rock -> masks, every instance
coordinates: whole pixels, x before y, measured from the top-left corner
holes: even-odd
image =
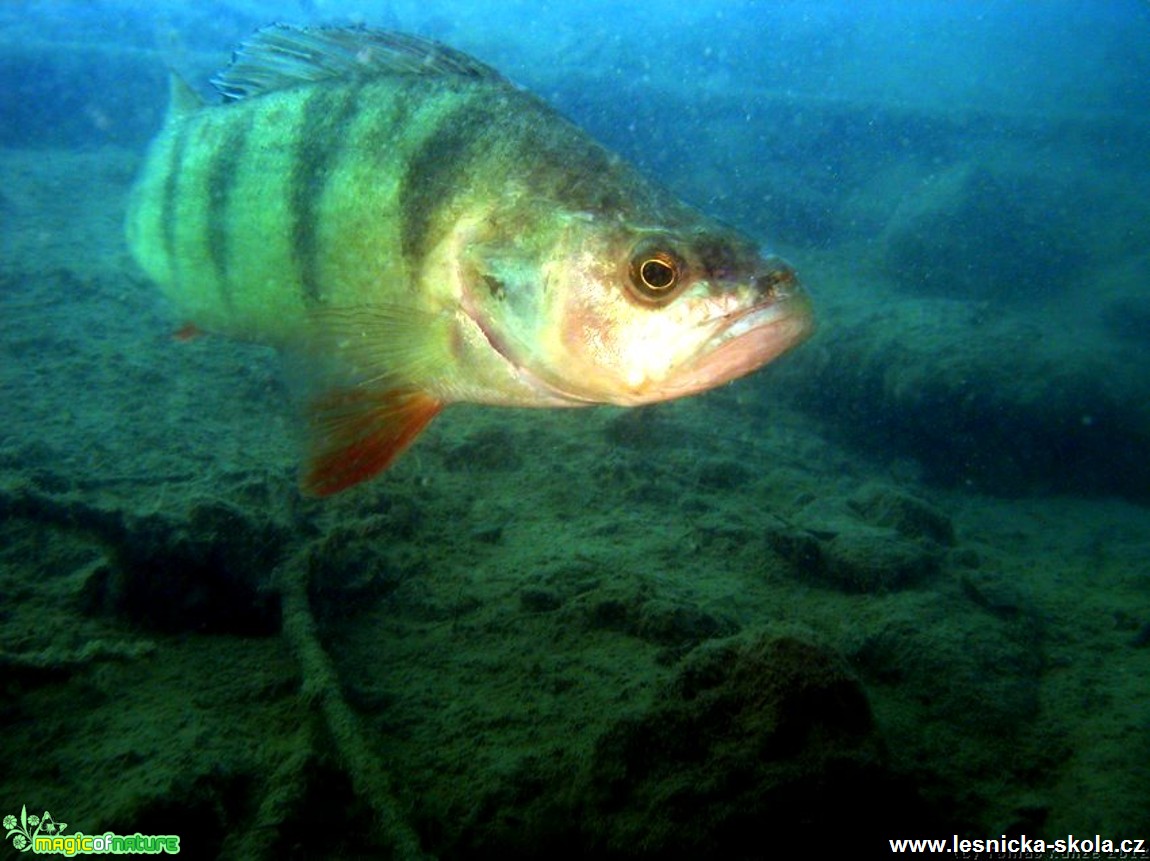
[[[850,497],[848,504],[864,520],[874,526],[893,529],[906,538],[928,540],[947,547],[955,545],[955,533],[951,519],[929,503],[909,494],[888,486],[877,484],[868,484]]]
[[[785,832],[791,840],[849,832],[856,836],[895,833],[893,822],[920,806],[914,795],[886,772],[866,695],[835,654],[795,638],[762,636],[752,641],[712,643],[695,650],[646,713],[622,720],[599,739],[587,769],[575,786],[588,853],[596,857],[629,857],[641,846],[644,857],[746,857],[748,847],[764,846],[764,835]]]
[[[901,589],[921,582],[938,572],[943,555],[941,543],[953,543],[953,529],[948,518],[924,502],[886,487],[872,486],[847,499],[827,498],[816,500],[801,510],[791,523],[770,526],[766,532],[766,540],[771,549],[789,563],[791,571],[798,577],[849,592],[882,592]]]
[[[922,184],[906,199],[885,230],[884,267],[896,283],[917,293],[954,298],[1010,302],[1046,300],[1076,283],[1090,261],[1071,220],[1060,212],[1059,199],[1066,193],[1047,177],[1029,177],[1012,170],[1000,170],[990,165],[960,164]]]
[[[822,570],[822,578],[829,584],[850,592],[884,592],[905,588],[927,579],[939,570],[940,554],[927,544],[908,540],[893,530],[869,528],[841,534],[830,540],[824,547],[825,564]]]
[[[843,309],[834,335],[822,341],[822,350],[799,350],[791,363],[803,407],[825,420],[839,439],[887,461],[894,452],[902,462],[913,458],[926,482],[1011,496],[1044,493],[1120,495],[1138,501],[1150,500],[1150,459],[1143,456],[1150,441],[1150,376],[1129,372],[1138,365],[1135,344],[1140,325],[1132,311],[1121,311],[1123,323],[1110,319],[1109,328],[1125,326],[1123,340],[1090,336],[1084,332],[1066,338],[1066,327],[1039,313],[1006,313],[999,304],[910,298],[880,304],[881,309],[859,306]]]
[[[878,593],[902,589],[919,583],[938,572],[942,556],[928,543],[906,539],[894,530],[859,526],[826,539],[800,530],[775,529],[768,532],[767,540],[771,547],[790,564],[794,574],[802,579],[850,592]]]

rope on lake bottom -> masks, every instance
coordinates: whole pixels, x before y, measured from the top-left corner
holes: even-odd
[[[301,669],[303,694],[309,702],[318,704],[343,766],[351,779],[354,792],[371,806],[376,815],[377,834],[396,859],[423,859],[427,857],[420,848],[419,838],[400,812],[388,775],[367,745],[356,716],[344,698],[334,666],[319,641],[308,597],[309,570],[306,554],[298,554],[277,571],[277,583],[282,599],[283,633],[295,652]]]

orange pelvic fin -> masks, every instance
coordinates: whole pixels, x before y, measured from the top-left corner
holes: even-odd
[[[382,391],[364,387],[339,388],[318,398],[311,404],[311,454],[301,482],[304,491],[315,496],[328,496],[349,488],[383,471],[411,444],[443,407],[443,403],[422,391],[402,388]]]

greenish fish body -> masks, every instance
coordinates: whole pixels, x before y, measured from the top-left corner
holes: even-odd
[[[750,240],[708,219],[649,182],[539,100],[469,56],[425,39],[374,30],[305,30],[277,27],[259,32],[214,81],[226,101],[207,107],[176,80],[168,120],[150,151],[131,200],[126,230],[135,258],[192,324],[203,330],[264,343],[303,355],[314,372],[311,463],[303,484],[319,495],[339,491],[384,469],[448,402],[521,406],[636,405],[703,391],[755,369],[805,338],[811,330],[810,306],[791,269],[777,258],[762,258]]]

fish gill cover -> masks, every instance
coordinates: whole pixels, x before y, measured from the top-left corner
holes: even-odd
[[[345,3],[146,4],[108,1],[0,5],[0,382],[5,418],[0,434],[0,716],[8,759],[0,794],[16,829],[64,823],[70,831],[182,835],[184,852],[210,857],[441,855],[753,856],[830,840],[865,857],[897,837],[1150,837],[1146,677],[1150,638],[1150,373],[1147,7],[1145,3]],[[459,50],[543,101],[690,209],[747,238],[746,258],[779,254],[794,266],[817,308],[819,333],[760,372],[685,401],[625,409],[519,411],[462,405],[446,410],[386,474],[322,502],[295,487],[304,426],[293,384],[330,370],[307,353],[284,370],[275,351],[193,326],[134,263],[122,233],[132,186],[168,111],[169,69],[204,99],[237,46],[271,23],[402,32]],[[163,265],[217,265],[243,233],[209,218],[197,249]],[[485,244],[487,300],[506,299],[525,252]],[[223,214],[246,156],[239,147],[209,168],[205,206]],[[619,273],[658,293],[679,261],[661,247]],[[324,237],[290,227],[244,245],[252,255],[317,246]],[[428,158],[418,172],[454,194],[474,178]],[[413,330],[383,313],[372,323],[410,348]],[[347,340],[341,313],[320,331]],[[354,252],[392,259],[366,240]],[[411,237],[439,223],[419,215]]]

